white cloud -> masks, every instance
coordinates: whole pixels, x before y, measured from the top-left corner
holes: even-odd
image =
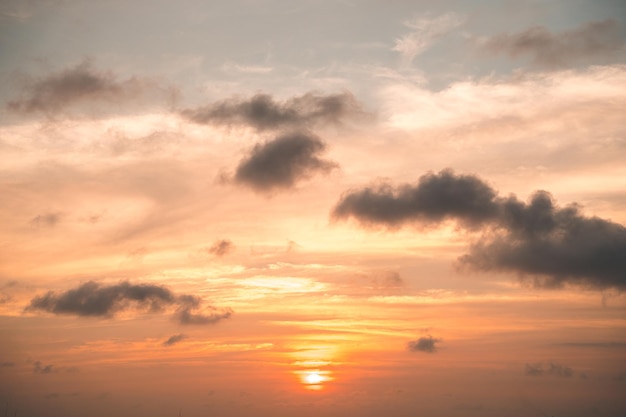
[[[464,18],[454,13],[448,13],[436,17],[426,16],[419,17],[405,22],[405,26],[412,28],[411,32],[395,40],[395,44],[393,50],[399,52],[402,56],[405,64],[411,63],[415,57],[425,51],[438,38],[444,35],[464,23]]]

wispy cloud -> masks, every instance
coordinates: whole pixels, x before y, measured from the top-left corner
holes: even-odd
[[[80,104],[84,105],[97,102],[104,103],[119,103],[137,98],[151,89],[158,89],[154,82],[137,77],[133,77],[123,80],[118,80],[117,76],[111,71],[102,71],[95,69],[90,61],[86,60],[72,67],[41,77],[24,76],[21,97],[8,101],[7,108],[13,112],[26,114],[31,113],[41,113],[53,115],[75,104]]]
[[[570,367],[564,366],[558,363],[552,362],[546,363],[537,363],[531,364],[527,363],[525,366],[525,374],[529,376],[533,376],[537,377],[542,376],[553,376],[565,378],[570,378],[574,375],[574,371]]]
[[[186,335],[181,333],[181,334],[172,335],[161,344],[164,346],[171,346],[176,344],[187,338],[187,336]]]
[[[405,63],[410,65],[414,58],[429,48],[434,41],[458,27],[464,23],[464,19],[455,13],[448,13],[436,17],[428,16],[422,16],[405,22],[405,26],[409,27],[412,31],[396,39],[393,50],[400,53]]]
[[[481,49],[493,54],[503,54],[514,58],[528,56],[533,64],[543,67],[554,68],[564,67],[581,62],[588,63],[598,59],[615,57],[626,52],[626,44],[620,35],[619,23],[615,20],[610,19],[601,21],[590,22],[572,30],[554,33],[542,26],[533,27],[521,32],[501,34],[488,38],[482,42]]]
[[[218,257],[221,257],[231,252],[234,248],[234,244],[230,240],[224,239],[220,239],[215,242],[208,248],[208,252]]]

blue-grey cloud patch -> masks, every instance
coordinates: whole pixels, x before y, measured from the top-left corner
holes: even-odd
[[[72,315],[84,317],[91,317],[110,318],[120,311],[129,310],[142,311],[150,313],[159,313],[168,308],[175,308],[174,318],[181,324],[212,324],[229,317],[233,311],[229,309],[221,309],[211,306],[202,306],[202,301],[199,297],[185,294],[177,295],[166,287],[152,284],[132,284],[127,282],[111,285],[102,285],[93,281],[89,281],[74,288],[61,293],[50,291],[43,295],[37,296],[31,300],[25,311],[42,311],[59,315]],[[208,310],[208,314],[204,314],[204,310]]]
[[[412,352],[416,352],[435,353],[438,349],[438,344],[442,342],[442,339],[433,338],[431,335],[426,337],[421,337],[417,340],[408,342],[407,345],[408,350]]]
[[[269,192],[279,189],[288,189],[294,187],[297,182],[307,179],[318,173],[328,173],[338,165],[321,157],[326,148],[326,144],[317,136],[306,132],[294,132],[281,135],[270,141],[255,146],[251,151],[248,156],[241,160],[236,170],[233,180],[237,183],[248,186],[259,192]]]

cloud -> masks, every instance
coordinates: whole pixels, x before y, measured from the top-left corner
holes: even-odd
[[[547,363],[525,364],[525,374],[528,376],[553,376],[565,378],[570,378],[575,374],[571,368],[552,362]]]
[[[209,249],[208,247],[208,252],[216,256],[221,257],[227,254],[235,248],[233,244],[230,240],[222,239],[216,241]]]
[[[437,344],[441,342],[441,339],[436,339],[431,336],[426,337],[421,337],[417,340],[408,342],[407,346],[410,351],[414,352],[418,352],[433,353],[437,351]]]
[[[336,219],[353,217],[365,225],[382,225],[393,228],[408,222],[437,223],[449,219],[459,220],[469,225],[480,224],[493,218],[497,213],[496,192],[478,178],[470,175],[456,175],[449,169],[436,174],[430,173],[421,177],[416,185],[406,185],[396,188],[384,183],[375,187],[370,187],[345,193],[331,215]]]
[[[163,346],[171,346],[187,338],[188,337],[184,334],[177,334],[171,336],[162,343]]]
[[[344,120],[365,114],[360,104],[351,93],[345,92],[337,94],[323,95],[311,92],[281,102],[276,100],[270,94],[257,94],[248,99],[243,99],[238,97],[232,98],[194,109],[183,110],[182,115],[195,123],[221,125],[243,125],[250,126],[260,131],[269,129],[292,128],[308,128],[316,125],[339,124]]]
[[[544,191],[537,191],[527,203],[520,202],[513,196],[501,201],[501,217],[499,221],[500,230],[472,244],[468,253],[459,259],[461,263],[477,270],[517,272],[533,278],[533,283],[539,287],[558,287],[568,283],[597,288],[613,288],[626,289],[626,259],[623,255],[626,251],[626,227],[597,217],[586,217],[581,214],[578,207],[573,205],[562,208],[557,207],[551,195]]]
[[[53,372],[53,365],[45,365],[45,366],[39,361],[35,361],[34,364],[33,371],[34,373],[43,374],[49,374]]]
[[[318,156],[326,149],[325,143],[319,138],[313,134],[301,132],[295,132],[282,135],[268,142],[255,145],[250,154],[239,163],[234,178],[235,182],[249,186],[258,191],[265,192],[280,188],[285,189],[293,187],[300,180],[307,179],[317,172],[326,173],[337,167],[334,162],[322,159]]]
[[[416,185],[405,185],[395,188],[387,184],[350,191],[342,196],[332,213],[334,219],[354,218],[364,226],[383,226],[395,228],[408,224],[436,225],[447,220],[452,220],[469,229],[480,229],[484,235],[470,245],[469,253],[459,259],[461,265],[475,270],[516,272],[525,277],[531,277],[535,285],[541,287],[557,287],[568,283],[597,288],[626,288],[626,228],[619,224],[595,217],[584,217],[576,205],[558,207],[549,193],[542,191],[535,192],[527,203],[518,200],[515,196],[499,197],[494,189],[477,177],[470,175],[457,175],[448,169],[436,174],[430,173],[422,176]]]
[[[611,58],[625,51],[625,44],[620,35],[619,25],[617,21],[609,19],[602,21],[590,22],[578,28],[560,33],[551,33],[547,28],[540,26],[534,27],[518,33],[510,34],[499,34],[484,41],[481,47],[486,51],[495,54],[504,54],[514,58],[521,56],[528,56],[535,65],[552,68],[563,67],[579,62],[587,62],[601,58]]]
[[[33,298],[25,310],[30,311],[38,310],[56,314],[76,315],[82,317],[98,317],[109,318],[121,311],[130,309],[147,311],[151,313],[161,312],[167,307],[176,307],[176,312],[174,316],[181,324],[212,324],[229,317],[232,313],[231,309],[220,310],[209,305],[211,314],[206,316],[201,313],[195,313],[201,306],[201,298],[187,294],[177,295],[166,287],[150,284],[132,284],[125,282],[114,285],[104,286],[90,280],[74,289],[58,294],[51,291],[43,295]]]
[[[7,102],[7,109],[19,113],[37,113],[54,114],[76,103],[88,101],[101,101],[116,102],[136,97],[145,91],[149,83],[138,78],[130,78],[119,82],[111,72],[95,70],[89,61],[85,61],[75,66],[40,78],[26,77],[21,97]]]
[[[38,215],[32,219],[31,218],[30,224],[36,227],[43,227],[41,226],[51,227],[55,226],[60,220],[63,214],[59,212],[49,212],[42,214]]]
[[[395,40],[393,50],[401,54],[406,64],[410,64],[416,56],[427,50],[434,41],[464,23],[464,19],[453,13],[449,13],[434,17],[420,17],[410,21],[405,22],[405,26],[412,28],[411,32]]]

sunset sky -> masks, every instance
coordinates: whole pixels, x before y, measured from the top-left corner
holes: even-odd
[[[215,417],[343,417],[626,416],[626,3],[622,0],[297,0],[172,1],[160,0],[0,0],[0,415],[27,417]]]

